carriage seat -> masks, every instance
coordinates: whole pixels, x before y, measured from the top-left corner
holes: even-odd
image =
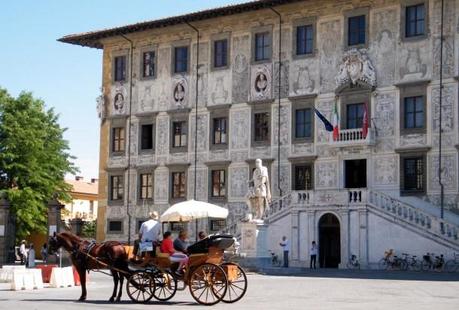
[[[187,250],[189,254],[197,254],[208,253],[210,247],[216,248],[222,250],[224,250],[230,247],[234,244],[234,239],[232,235],[220,234],[222,235],[211,235],[202,240],[199,241],[189,246]]]

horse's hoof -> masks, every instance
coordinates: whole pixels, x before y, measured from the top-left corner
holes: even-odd
[[[109,302],[114,302],[115,300],[114,296],[113,298],[112,296],[109,300]]]
[[[121,300],[121,298],[117,298],[116,301],[116,302],[120,302]]]
[[[78,300],[79,301],[85,301],[86,299],[86,297],[85,296],[81,296]]]

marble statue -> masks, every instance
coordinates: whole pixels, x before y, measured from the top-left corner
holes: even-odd
[[[256,159],[255,163],[257,167],[254,169],[252,178],[249,182],[249,190],[247,196],[248,200],[248,204],[253,216],[253,221],[263,221],[263,217],[268,206],[271,201],[271,195],[269,181],[268,171],[267,167],[262,166],[262,159]],[[249,220],[252,220],[251,216],[249,216]]]

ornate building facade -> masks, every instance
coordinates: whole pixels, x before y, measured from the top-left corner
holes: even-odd
[[[164,211],[172,202],[195,198],[219,204],[229,209],[230,215],[226,222],[211,219],[200,223],[200,227],[210,232],[225,229],[239,235],[237,222],[248,212],[246,202],[247,184],[256,158],[261,158],[269,171],[273,202],[266,218],[271,249],[277,250],[280,238],[285,234],[292,242],[291,258],[296,265],[307,264],[309,246],[314,239],[320,244],[320,265],[328,267],[344,266],[351,254],[357,254],[365,266],[377,262],[388,248],[420,255],[429,251],[446,253],[459,249],[458,230],[458,161],[459,129],[458,125],[459,1],[445,0],[442,80],[442,175],[446,211],[445,220],[439,219],[440,189],[438,177],[439,153],[441,0],[279,1],[256,1],[143,23],[64,37],[63,42],[103,49],[103,85],[97,108],[101,121],[98,226],[98,240],[135,238],[138,226],[152,210]],[[316,110],[339,126],[339,134],[334,137],[316,115]],[[174,223],[172,229],[179,229],[182,223]]]

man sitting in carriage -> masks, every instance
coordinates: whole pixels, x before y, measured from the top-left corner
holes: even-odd
[[[139,230],[139,238],[140,242],[134,244],[134,255],[139,255],[139,249],[140,247],[140,253],[146,252],[153,256],[155,252],[155,248],[158,243],[161,230],[161,226],[158,220],[159,216],[158,212],[154,211],[149,213],[149,220],[145,221],[141,226]]]

